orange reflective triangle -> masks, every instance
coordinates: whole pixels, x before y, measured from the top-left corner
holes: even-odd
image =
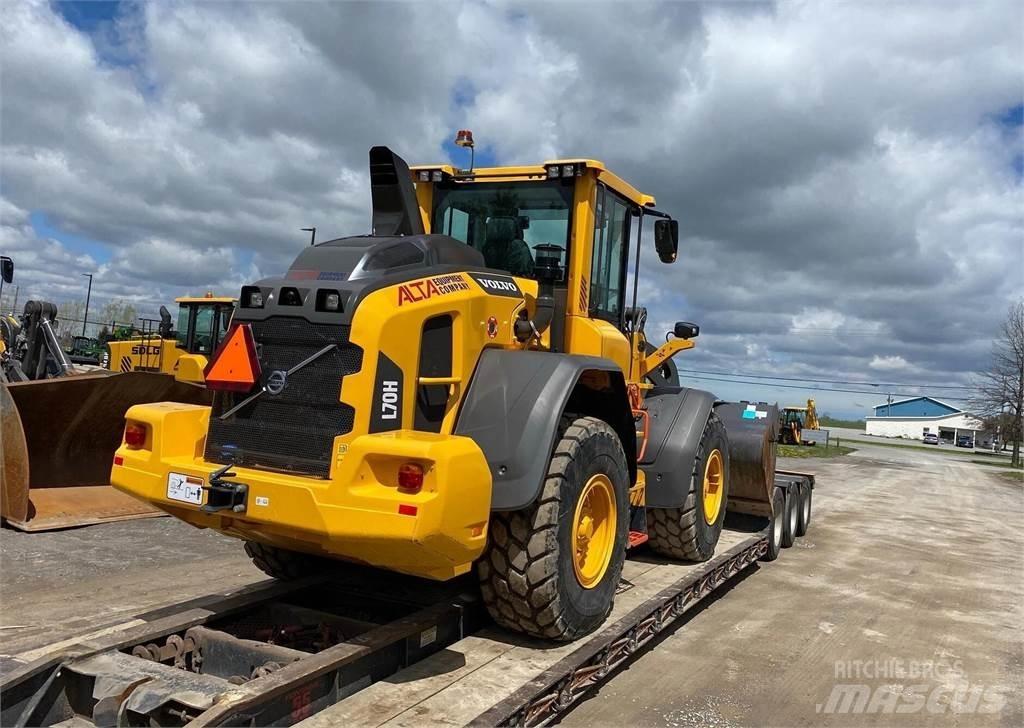
[[[256,353],[256,347],[250,324],[233,324],[233,325],[204,371],[204,376],[207,388],[247,392],[260,380],[261,370]]]

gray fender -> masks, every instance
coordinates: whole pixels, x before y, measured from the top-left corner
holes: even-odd
[[[620,436],[630,470],[631,483],[635,477],[636,457],[636,436],[622,371],[614,362],[603,358],[546,352],[488,349],[482,353],[461,407],[453,433],[472,438],[483,451],[491,471],[493,485],[491,506],[493,510],[516,510],[526,507],[538,497],[547,471],[563,411],[599,417],[609,423]]]
[[[689,491],[696,450],[716,399],[714,395],[706,391],[676,386],[654,388],[644,399],[650,414],[650,429],[648,445],[640,466],[646,476],[646,506],[658,508],[676,508],[682,506]]]

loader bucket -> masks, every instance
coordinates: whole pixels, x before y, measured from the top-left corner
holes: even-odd
[[[8,525],[26,531],[39,531],[154,516],[164,514],[108,485],[113,455],[121,441],[126,409],[136,404],[164,401],[210,404],[211,393],[200,387],[179,382],[170,376],[143,372],[115,373],[108,372],[0,385],[0,514]]]
[[[778,406],[764,403],[719,403],[714,409],[725,427],[729,443],[730,459],[728,509],[737,512],[761,516],[771,516],[771,500],[776,460],[775,442],[778,432]]]

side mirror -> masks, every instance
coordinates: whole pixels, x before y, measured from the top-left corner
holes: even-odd
[[[673,335],[677,338],[684,339],[689,339],[696,338],[699,334],[699,325],[688,322],[677,322],[674,327]]]
[[[4,282],[11,283],[14,275],[14,266],[13,261],[10,257],[4,256],[0,256],[0,278],[2,278]]]
[[[655,246],[660,259],[664,263],[672,263],[676,260],[678,249],[678,220],[660,219],[655,222]]]

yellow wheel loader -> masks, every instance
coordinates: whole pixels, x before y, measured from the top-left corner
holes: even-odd
[[[699,327],[681,321],[656,349],[645,336],[646,311],[636,305],[636,278],[627,277],[630,255],[637,271],[644,223],[654,219],[654,242],[661,261],[671,264],[677,256],[678,225],[645,195],[593,159],[567,159],[531,166],[460,170],[449,166],[409,167],[386,147],[371,148],[372,233],[319,243],[302,251],[285,275],[243,286],[232,324],[206,370],[206,384],[216,393],[212,407],[167,402],[131,407],[110,476],[114,486],[197,526],[242,538],[256,565],[275,577],[290,578],[324,568],[324,556],[446,581],[476,569],[483,599],[498,624],[533,635],[568,641],[595,629],[610,612],[627,549],[645,542],[666,557],[702,561],[713,556],[727,509],[772,516],[770,457],[778,419],[757,405],[733,405],[737,436],[757,443],[734,451],[713,394],[680,386],[671,357],[693,346]]]
[[[171,314],[161,305],[161,319],[156,332],[145,332],[127,339],[107,341],[100,364],[106,369],[123,372],[136,371],[157,372],[174,376],[180,381],[203,383],[202,373],[208,363],[208,359],[222,339],[230,321],[236,300],[228,297],[215,297],[209,293],[202,297],[182,297],[174,300],[179,305],[176,329],[172,323]]]

